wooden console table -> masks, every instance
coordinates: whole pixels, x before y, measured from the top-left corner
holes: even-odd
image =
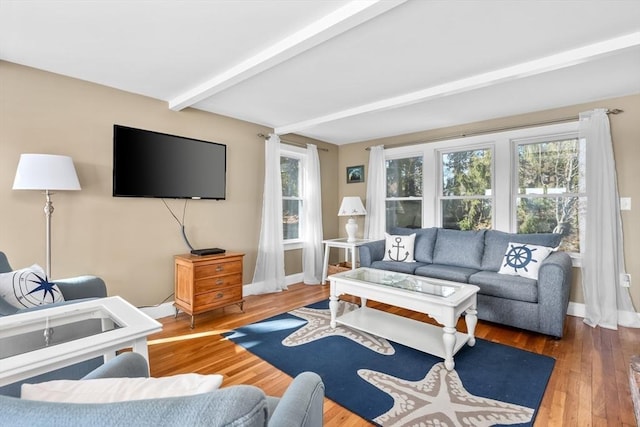
[[[242,291],[243,253],[228,252],[223,254],[204,256],[196,256],[191,254],[175,255],[175,300],[176,318],[180,309],[191,316],[191,328],[195,327],[195,315],[230,305],[238,304],[242,310],[244,300]]]

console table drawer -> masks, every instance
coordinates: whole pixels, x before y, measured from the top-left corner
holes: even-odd
[[[201,265],[197,265],[194,272],[194,279],[199,280],[205,278],[214,277],[222,275],[237,273],[242,273],[242,261],[238,260],[239,261],[221,262],[216,263]]]
[[[194,306],[203,309],[208,309],[225,306],[237,302],[242,299],[242,287],[231,287],[229,288],[224,288],[217,291],[196,295],[194,301]]]
[[[203,279],[195,282],[195,287],[194,291],[196,295],[203,293],[217,290],[223,288],[235,285],[242,285],[242,274],[240,273],[228,275]]]

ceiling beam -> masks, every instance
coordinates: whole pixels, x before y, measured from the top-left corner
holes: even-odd
[[[348,3],[338,9],[273,45],[222,73],[176,97],[168,102],[169,108],[175,111],[179,111],[277,65],[340,34],[353,28],[406,2],[408,0],[356,0]]]
[[[607,40],[542,58],[493,71],[449,82],[406,94],[385,99],[299,122],[281,126],[274,127],[274,133],[280,135],[298,132],[326,123],[364,114],[402,107],[429,100],[473,90],[564,68],[594,60],[600,57],[626,49],[640,46],[640,31],[628,35]]]

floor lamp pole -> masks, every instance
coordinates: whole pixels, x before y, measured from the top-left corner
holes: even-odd
[[[54,210],[53,205],[51,201],[51,194],[49,190],[45,190],[46,202],[44,207],[44,211],[46,218],[46,270],[47,280],[51,280],[51,216]]]

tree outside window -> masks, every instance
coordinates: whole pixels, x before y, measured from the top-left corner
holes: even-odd
[[[410,157],[386,160],[386,230],[388,231],[395,226],[401,227],[416,228],[422,227],[423,168],[423,156],[417,156],[415,157]]]
[[[517,144],[518,170],[518,189],[515,203],[517,211],[517,233],[547,233],[551,232],[563,234],[561,249],[570,252],[580,252],[579,232],[581,212],[584,212],[586,200],[584,190],[584,162],[582,157],[584,152],[583,144],[576,137],[549,141]]]
[[[443,228],[462,230],[472,230],[489,229],[493,227],[492,215],[493,211],[492,176],[492,150],[488,148],[445,153],[441,154],[442,175],[441,179],[442,189],[440,200],[441,215]]]

